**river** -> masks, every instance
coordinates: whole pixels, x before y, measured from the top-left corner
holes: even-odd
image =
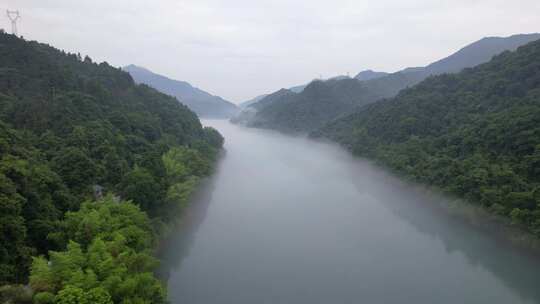
[[[269,131],[243,128],[224,121],[205,121],[224,135],[226,152],[219,164],[215,174],[196,197],[185,217],[183,226],[178,228],[164,250],[162,268],[166,274],[170,303],[175,304],[257,304],[428,303],[540,303],[540,261],[507,246],[483,231],[471,228],[459,221],[434,212],[426,206],[441,198],[426,195],[400,183],[380,170],[334,146],[279,134]]]

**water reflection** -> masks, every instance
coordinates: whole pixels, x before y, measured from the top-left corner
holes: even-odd
[[[408,184],[365,163],[358,163],[351,172],[351,176],[355,175],[358,170],[368,171],[375,178],[369,181],[369,185],[359,184],[357,189],[364,189],[368,187],[380,198],[380,202],[401,219],[406,221],[417,229],[421,233],[443,242],[445,250],[450,254],[456,252],[464,255],[471,267],[483,267],[499,278],[508,286],[520,294],[521,298],[535,302],[540,300],[540,288],[538,288],[540,280],[540,260],[537,253],[526,251],[518,248],[503,238],[497,237],[497,229],[502,228],[486,223],[484,229],[476,225],[473,226],[459,217],[450,216],[438,206],[450,204],[448,199],[419,187]],[[399,199],[392,195],[387,188],[391,188],[401,194]]]
[[[182,260],[189,255],[189,251],[192,246],[197,230],[206,217],[207,211],[212,199],[216,184],[216,180],[220,174],[219,164],[213,176],[202,181],[199,187],[190,200],[190,204],[183,213],[178,224],[173,230],[174,232],[166,239],[162,242],[158,255],[161,262],[161,266],[158,271],[161,279],[165,282],[169,280],[171,271],[177,270],[181,265]],[[226,154],[224,150],[220,158],[218,165]]]
[[[455,219],[443,216],[428,207],[440,199],[415,190],[333,146],[265,131],[245,129],[222,122],[213,122],[226,137],[227,157],[221,162],[217,173],[199,201],[191,206],[198,208],[170,243],[164,254],[164,268],[168,269],[169,300],[173,303],[205,304],[220,303],[234,304],[253,303],[337,303],[534,303],[539,301],[540,295],[537,287],[539,262],[503,245],[488,234],[471,228]]]

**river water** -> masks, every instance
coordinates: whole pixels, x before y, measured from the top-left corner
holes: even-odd
[[[434,212],[428,206],[443,198],[427,196],[412,188],[400,184],[380,170],[334,146],[282,135],[269,131],[243,128],[224,121],[205,121],[224,135],[226,152],[213,177],[196,197],[190,209],[186,212],[183,226],[178,228],[164,250],[162,268],[166,274],[170,302],[186,304],[267,304],[296,303],[300,304],[387,303],[540,303],[540,262],[503,244],[486,233],[467,226],[456,220]]]

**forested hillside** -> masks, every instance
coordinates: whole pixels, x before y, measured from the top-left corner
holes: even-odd
[[[251,105],[256,103],[264,98],[270,94],[263,94],[258,96],[257,96],[251,99],[245,101],[239,104],[239,107],[242,109],[247,107]]]
[[[357,108],[369,104],[383,98],[394,97],[400,90],[414,85],[432,75],[458,72],[464,68],[471,67],[488,61],[495,55],[507,50],[514,50],[519,46],[540,38],[540,34],[525,34],[502,38],[498,37],[491,37],[482,39],[467,46],[447,57],[425,67],[413,68],[408,68],[398,72],[386,75],[374,72],[362,75],[370,77],[363,81],[356,81],[356,79],[336,79],[323,82],[314,82],[301,92],[290,96],[287,102],[273,103],[267,101],[267,97],[262,99],[257,103],[266,103],[265,107],[251,114],[251,118],[247,125],[254,127],[274,129],[288,133],[304,133],[314,130],[339,117],[353,112]],[[256,103],[250,106],[255,109]]]
[[[93,63],[89,57],[66,53],[44,44],[24,40],[12,35],[0,34],[0,284],[27,283],[31,269],[30,286],[35,293],[35,303],[75,303],[61,301],[66,298],[81,303],[164,303],[165,291],[153,274],[156,261],[150,256],[159,232],[181,209],[200,178],[209,174],[223,139],[215,129],[202,127],[196,115],[176,100],[144,85],[136,85],[128,73],[104,63]],[[31,296],[29,289],[13,291],[8,286],[0,289],[1,298],[12,292],[22,297]]]
[[[356,106],[358,99],[374,101],[380,97],[373,94],[360,82],[355,79],[348,79],[323,81],[317,80],[312,82],[300,93],[296,93],[286,90],[282,90],[270,95],[249,107],[256,110],[250,119],[244,122],[251,127],[273,129],[288,133],[300,133],[315,129],[319,127],[325,122],[327,122],[350,110]],[[248,111],[244,110],[243,116]]]
[[[266,95],[258,101],[248,105],[236,116],[232,117],[230,121],[237,124],[252,125],[255,123],[263,124],[260,120],[256,120],[255,117],[256,113],[271,104],[278,104],[288,102],[292,96],[298,94],[288,89],[282,89],[271,94]]]
[[[403,91],[395,98],[371,104],[350,115],[329,124],[312,135],[328,138],[343,145],[358,155],[373,159],[419,182],[436,186],[447,192],[489,209],[494,213],[510,217],[514,223],[523,225],[540,237],[540,40],[519,48],[516,52],[506,52],[496,57],[490,62],[458,73],[431,77],[419,84]]]
[[[177,97],[180,102],[184,104],[201,117],[218,118],[229,118],[236,114],[239,110],[236,105],[218,96],[213,95],[200,89],[194,87],[187,82],[175,80],[152,72],[144,68],[133,65],[128,65],[122,69],[129,72],[133,79],[138,83],[146,84],[166,94]]]

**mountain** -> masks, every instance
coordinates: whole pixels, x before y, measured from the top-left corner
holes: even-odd
[[[357,96],[362,96],[367,99],[372,100],[377,99],[379,96],[370,96],[370,93],[362,83],[354,79],[349,78],[341,80],[328,80],[326,81],[316,80],[310,83],[302,92],[298,93],[283,89],[262,99],[258,102],[250,106],[239,115],[244,118],[241,122],[246,125],[252,127],[273,129],[288,133],[301,133],[319,127],[321,122],[325,121],[329,121],[356,106]],[[242,114],[247,111],[251,112],[247,117]],[[231,122],[238,122],[237,118]]]
[[[263,94],[256,97],[241,103],[239,106],[244,109],[252,105],[257,103],[271,94]],[[307,84],[303,85],[300,85],[292,87],[288,89],[280,89],[283,90],[288,90],[295,93],[299,93],[303,91],[307,85]]]
[[[307,88],[296,95],[291,95],[289,101],[285,103],[274,104],[266,102],[264,98],[258,101],[267,103],[265,107],[252,113],[250,122],[243,122],[249,126],[273,129],[289,133],[304,133],[312,131],[341,116],[352,112],[357,108],[371,103],[381,99],[393,97],[403,89],[415,85],[430,76],[445,73],[451,73],[486,62],[495,55],[507,51],[515,50],[519,46],[535,40],[540,39],[540,34],[529,34],[525,35],[516,35],[504,38],[493,37],[482,39],[467,46],[446,58],[433,63],[425,67],[408,68],[385,76],[362,81],[348,79],[327,81],[324,87],[319,83],[317,91],[320,95],[307,92]],[[371,72],[363,75],[373,75]],[[341,87],[348,88],[342,91]]]
[[[465,68],[472,67],[490,60],[493,56],[501,53],[505,51],[512,51],[523,45],[535,40],[540,39],[540,34],[535,33],[533,34],[520,34],[507,37],[487,37],[466,46],[455,53],[445,58],[430,64],[425,67],[419,67],[407,68],[401,71],[376,79],[367,82],[371,89],[379,93],[380,96],[386,98],[395,96],[398,92],[405,88],[416,84],[432,75],[437,75],[445,73],[455,73],[460,71]]]
[[[209,175],[224,140],[215,129],[203,128],[197,116],[174,98],[145,85],[137,85],[129,74],[106,63],[94,63],[90,58],[64,52],[48,45],[26,40],[0,32],[0,285],[18,283],[26,285],[18,291],[35,292],[34,301],[41,303],[113,303],[165,303],[164,286],[155,276],[157,261],[150,255],[158,241],[157,234],[170,225],[201,178]],[[75,292],[97,295],[98,302],[77,297],[68,299]],[[4,296],[18,293],[9,286],[2,286],[2,299],[10,303]],[[87,286],[74,287],[73,282],[92,282]]]
[[[360,81],[365,81],[380,78],[388,75],[390,73],[382,72],[378,72],[370,70],[365,70],[360,72],[353,78],[355,78]]]
[[[271,94],[263,94],[256,97],[246,101],[239,104],[240,108],[244,109],[249,106],[258,102],[269,95]],[[309,84],[310,83],[306,84],[305,84],[292,87],[286,89],[295,93],[299,93],[303,91]],[[337,76],[327,79],[328,80],[338,80],[350,78],[349,76],[339,75],[341,76]],[[314,81],[316,80],[311,80]]]
[[[306,87],[309,84],[303,84],[305,85],[300,85],[292,87],[287,90],[289,90],[295,93],[299,93],[303,91]]]
[[[448,57],[428,65],[425,69],[430,74],[437,74],[458,72],[467,67],[471,67],[480,63],[487,62],[492,59],[493,55],[501,53],[504,51],[514,51],[519,47],[532,41],[540,39],[540,34],[520,34],[504,38],[500,37],[486,37],[461,49],[457,52]]]
[[[237,124],[241,124],[245,125],[253,122],[253,120],[257,112],[258,111],[264,108],[269,104],[280,104],[288,101],[293,96],[298,94],[288,89],[280,89],[280,90],[271,94],[266,95],[259,101],[255,103],[251,104],[245,108],[238,114],[230,119],[230,121]]]
[[[313,137],[326,138],[339,143],[357,155],[372,159],[415,181],[434,186],[512,220],[513,224],[526,227],[533,233],[540,237],[540,39],[521,47],[513,52],[505,52],[495,57],[489,62],[463,71],[458,74],[447,74],[431,77],[416,85],[400,92],[396,97],[367,105],[354,113],[335,120],[312,134]]]
[[[314,79],[309,83],[292,87],[287,90],[289,90],[295,93],[300,93],[310,84],[315,81],[319,81],[323,79]],[[350,77],[348,76],[343,75],[339,75],[326,79],[324,79],[324,81],[333,80],[337,80],[350,79]]]
[[[243,109],[251,105],[256,103],[264,98],[270,94],[263,94],[261,95],[260,95],[248,100],[241,103],[239,105],[240,108]]]
[[[236,114],[239,110],[236,105],[218,96],[212,95],[200,89],[194,87],[187,82],[175,80],[166,77],[152,72],[147,69],[134,65],[128,65],[122,69],[129,73],[137,83],[143,83],[152,87],[163,93],[176,97],[179,101],[187,106],[201,117],[218,118],[229,118]]]

